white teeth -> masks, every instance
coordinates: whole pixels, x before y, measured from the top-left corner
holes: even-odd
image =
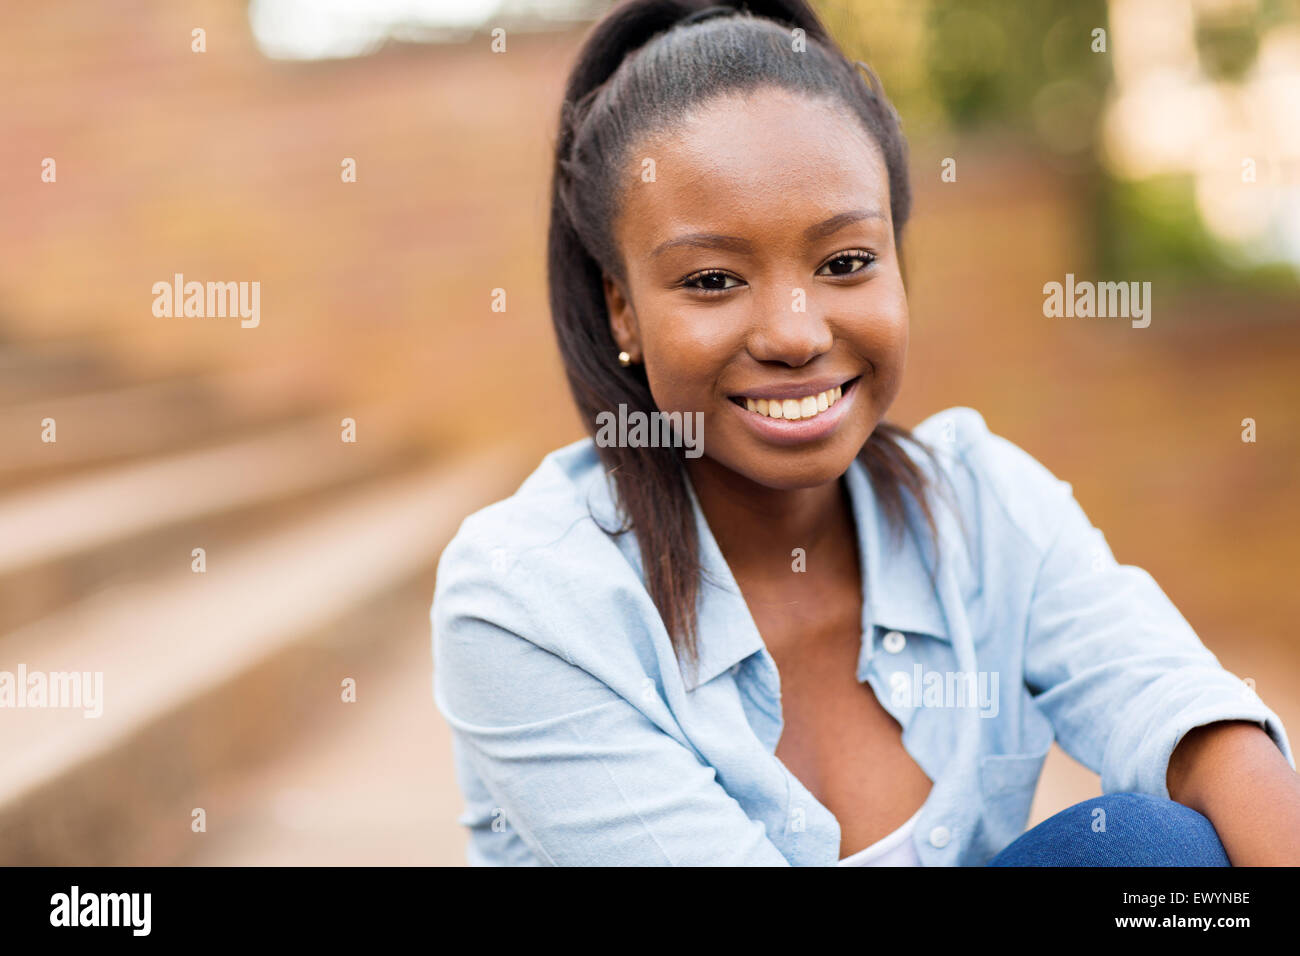
[[[777,399],[756,399],[744,398],[745,406],[749,411],[775,419],[796,420],[814,417],[832,407],[843,395],[843,387],[836,387],[816,394],[797,398]]]

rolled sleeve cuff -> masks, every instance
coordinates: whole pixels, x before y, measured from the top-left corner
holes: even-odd
[[[1250,686],[1230,672],[1217,667],[1188,667],[1169,673],[1151,684],[1125,707],[1104,753],[1101,777],[1102,792],[1139,792],[1171,799],[1167,787],[1168,763],[1175,748],[1185,734],[1197,727],[1228,720],[1248,720],[1261,725],[1281,751],[1294,771],[1297,764],[1281,720],[1256,694]]]

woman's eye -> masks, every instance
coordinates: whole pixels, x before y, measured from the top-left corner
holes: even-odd
[[[826,263],[822,268],[839,267],[829,273],[822,273],[820,269],[818,274],[825,274],[843,276],[856,274],[876,260],[876,256],[864,250],[852,250],[837,255]],[[862,265],[852,266],[854,262],[860,262]]]
[[[733,276],[717,271],[709,271],[694,274],[681,282],[683,286],[707,292],[717,292],[726,291],[741,283]],[[729,280],[735,284],[732,285],[725,284]]]
[[[818,275],[847,276],[854,275],[861,272],[877,259],[876,255],[865,250],[849,250],[835,256],[818,270]],[[681,286],[708,293],[716,293],[726,291],[741,285],[742,281],[731,275],[717,270],[706,270],[689,276],[681,282]],[[825,273],[826,268],[833,270]]]

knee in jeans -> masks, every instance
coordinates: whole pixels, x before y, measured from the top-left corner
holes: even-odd
[[[1131,833],[1141,833],[1147,841],[1177,846],[1192,854],[1204,865],[1221,865],[1227,859],[1216,831],[1208,818],[1191,808],[1166,798],[1135,792],[1117,792],[1104,795],[1081,804],[1091,816],[1094,830],[1116,829]]]
[[[1230,864],[1211,822],[1197,811],[1165,798],[1134,792],[1115,792],[1096,797],[1071,806],[1013,842],[994,865],[1145,865],[1171,866],[1197,865],[1222,866]]]
[[[1170,825],[1181,829],[1204,826],[1213,832],[1213,828],[1208,819],[1191,808],[1168,799],[1144,793],[1130,792],[1113,792],[1090,800],[1080,805],[1092,808],[1100,807],[1109,815],[1120,812],[1136,820],[1140,820],[1148,827]]]

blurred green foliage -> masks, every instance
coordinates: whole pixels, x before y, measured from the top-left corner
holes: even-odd
[[[1049,154],[1069,158],[1079,189],[1079,226],[1095,235],[1097,266],[1117,274],[1170,277],[1178,284],[1242,284],[1300,291],[1300,274],[1287,264],[1254,265],[1207,230],[1197,209],[1192,175],[1168,175],[1132,183],[1112,175],[1101,162],[1099,142],[1103,108],[1113,90],[1112,41],[1106,0],[880,0],[867,5],[858,0],[814,0],[823,18],[849,54],[873,66],[901,115],[908,135],[973,136],[1004,142],[1009,149],[1030,145]],[[1238,83],[1256,62],[1262,35],[1280,23],[1300,21],[1300,0],[1245,0],[1234,4],[1196,4],[1192,9],[1197,65],[1209,81]],[[1094,52],[1094,29],[1105,29],[1106,52]]]
[[[1276,25],[1300,21],[1300,3],[1295,0],[1257,0],[1233,4],[1205,4],[1197,8],[1195,20],[1195,40],[1200,68],[1214,80],[1240,81],[1255,61],[1261,35]]]
[[[1109,57],[1092,51],[1092,30],[1106,27],[1106,9],[1102,0],[1051,0],[1027,4],[1018,0],[970,0],[960,3],[937,3],[930,6],[928,38],[924,54],[936,96],[954,125],[962,129],[997,121],[1020,125],[1034,124],[1035,104],[1043,93],[1062,84],[1101,91],[1109,81]],[[1079,94],[1058,98],[1056,106],[1071,113],[1070,122],[1094,124],[1101,96]]]
[[[1055,149],[1074,152],[1089,145],[1092,137],[1077,134],[1093,130],[1110,74],[1109,57],[1092,52],[1092,30],[1107,27],[1105,0],[964,0],[960,2],[917,0],[874,3],[867,10],[858,0],[821,0],[819,10],[848,53],[869,63],[881,76],[887,91],[907,122],[919,118],[922,125],[941,124],[963,132],[989,125],[1019,130]]]
[[[1283,263],[1250,264],[1214,237],[1204,226],[1195,206],[1194,183],[1190,176],[1165,175],[1131,182],[1106,176],[1097,211],[1097,265],[1107,274],[1134,276],[1160,281],[1165,288],[1191,291],[1203,286],[1239,286],[1253,290],[1295,294],[1297,283],[1294,269]]]

